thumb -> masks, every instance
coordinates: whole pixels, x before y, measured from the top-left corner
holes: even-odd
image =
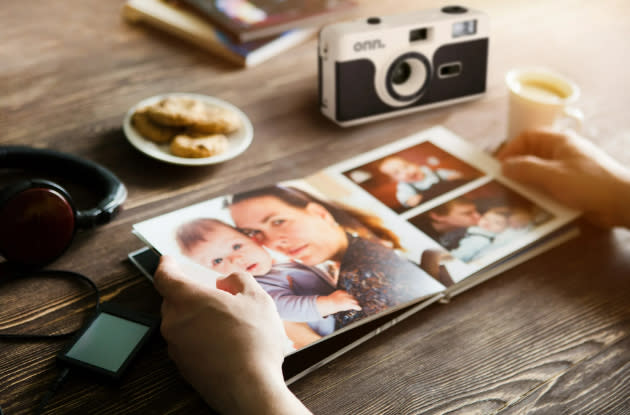
[[[196,280],[189,277],[174,258],[163,255],[160,259],[160,263],[154,275],[154,286],[161,295],[164,301],[173,304],[181,306],[189,306],[191,303],[200,299],[204,302],[209,302],[213,304],[218,304],[222,302],[228,294],[210,287]]]
[[[243,272],[234,272],[226,277],[217,279],[216,284],[217,288],[235,295],[239,293],[248,294],[258,291],[259,285],[251,274]]]
[[[505,159],[502,163],[502,171],[505,176],[514,180],[533,187],[547,191],[551,191],[555,180],[554,179],[558,177],[559,171],[558,167],[554,161],[545,160],[535,156],[528,155],[524,156],[516,156]]]
[[[159,265],[154,275],[154,285],[158,292],[164,297],[169,295],[172,293],[177,292],[186,286],[187,278],[174,258],[167,256],[161,256],[160,259]]]

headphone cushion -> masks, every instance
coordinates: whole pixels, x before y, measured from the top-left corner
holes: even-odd
[[[68,194],[60,185],[44,180],[26,180],[14,184],[2,190],[0,198],[0,254],[8,261],[28,266],[40,266],[52,261],[66,250],[73,238],[76,226],[75,211],[73,204]]]
[[[71,154],[45,149],[38,149],[21,146],[0,146],[0,164],[3,168],[25,170],[45,175],[53,174],[59,177],[65,177],[75,182],[83,184],[101,195],[100,202],[91,208],[76,212],[76,227],[85,229],[109,222],[114,215],[119,211],[127,195],[126,187],[111,171],[96,163]]]

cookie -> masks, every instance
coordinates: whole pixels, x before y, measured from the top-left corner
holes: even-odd
[[[234,131],[239,128],[240,124],[237,114],[230,110],[223,108],[209,105],[199,100],[185,97],[168,97],[146,108],[147,113],[152,120],[159,124],[167,126],[185,126],[195,131],[205,133],[229,133]]]
[[[240,126],[240,119],[236,113],[228,109],[220,107],[204,104],[205,109],[204,110],[202,119],[196,121],[191,124],[190,128],[194,131],[205,133],[216,133],[227,134],[236,131]]]
[[[199,158],[208,157],[220,154],[226,151],[228,147],[228,141],[227,137],[221,134],[217,134],[202,136],[193,136],[185,134],[178,134],[171,143],[170,148],[171,153],[176,156],[188,158]]]
[[[138,110],[133,115],[131,120],[134,127],[142,136],[156,143],[165,143],[170,141],[178,134],[182,132],[182,128],[163,126],[154,123],[149,117],[144,110]]]
[[[203,112],[204,108],[201,102],[192,98],[180,97],[167,97],[154,104],[151,105],[146,108],[147,113],[152,120],[160,125],[171,126],[179,126],[183,127],[191,125],[194,121],[198,119]]]

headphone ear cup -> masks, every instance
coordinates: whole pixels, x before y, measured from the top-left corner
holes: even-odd
[[[25,180],[13,184],[3,189],[0,194],[0,253],[7,261],[31,267],[43,266],[55,259],[63,253],[71,243],[75,232],[76,212],[70,196],[67,191],[57,184],[46,180]]]

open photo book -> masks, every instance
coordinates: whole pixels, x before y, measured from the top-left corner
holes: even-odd
[[[216,279],[236,271],[248,271],[274,301],[286,333],[285,379],[290,383],[430,304],[447,299],[565,241],[579,233],[572,221],[580,214],[500,175],[500,162],[443,127],[435,127],[394,142],[329,167],[308,177],[215,198],[135,224],[132,231],[148,246],[129,254],[130,260],[151,279],[160,255],[174,255],[190,276],[205,284],[215,285]]]

